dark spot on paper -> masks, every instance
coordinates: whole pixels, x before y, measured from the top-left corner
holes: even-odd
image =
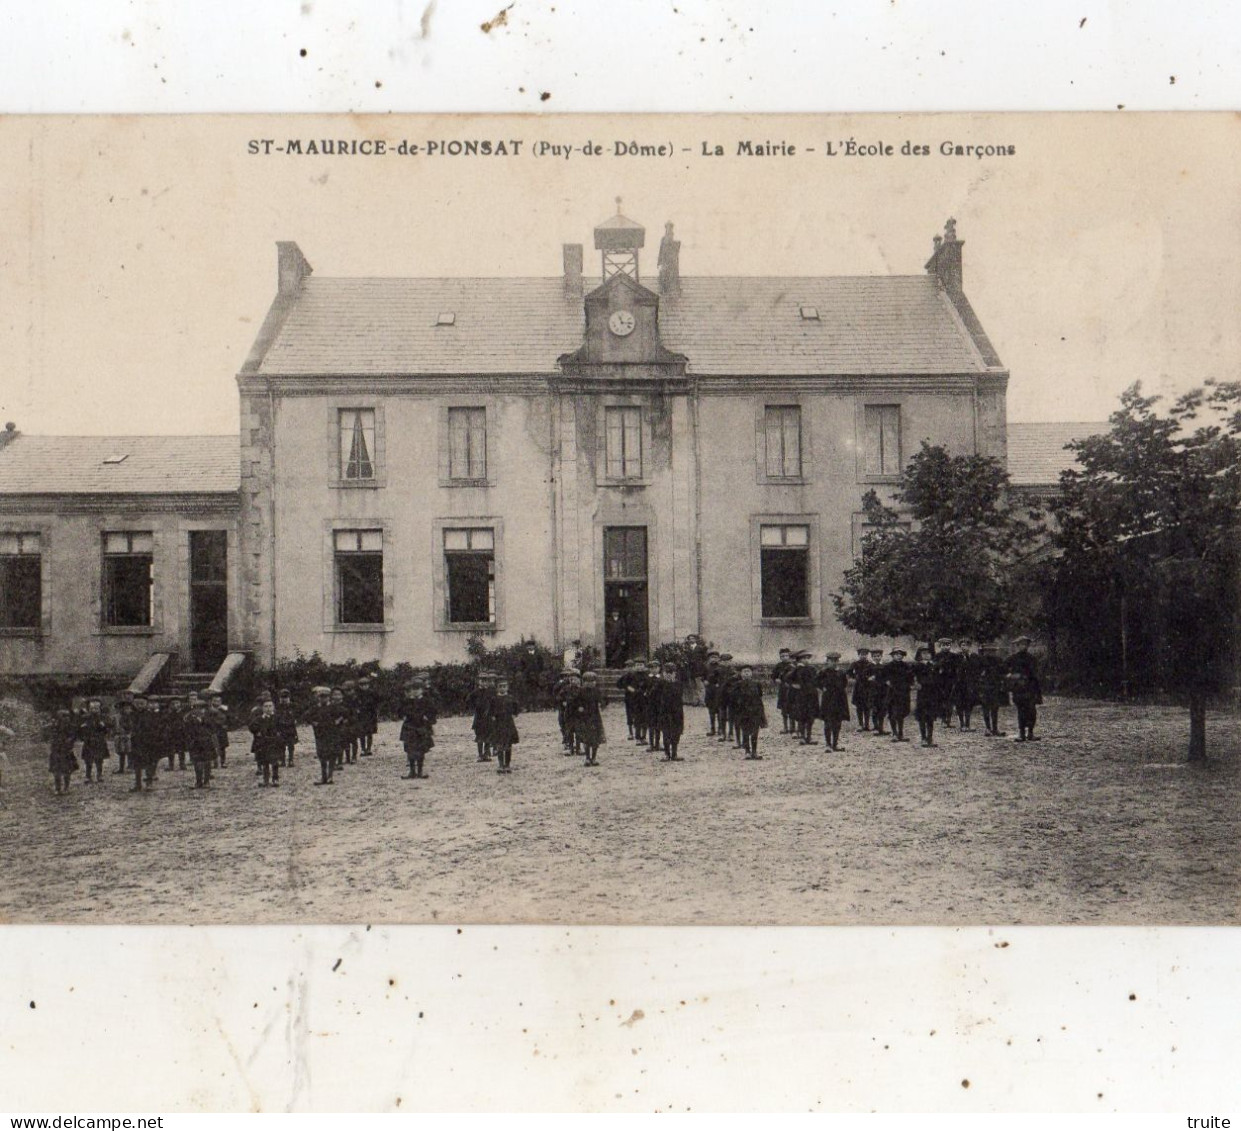
[[[381,89],[383,84],[380,80],[375,80],[374,85],[376,89]]]
[[[303,58],[307,57],[308,53],[307,49],[301,48],[299,51],[299,56]]]
[[[1083,17],[1079,23],[1079,29],[1084,28],[1087,22],[1087,17]]]
[[[460,936],[463,932],[461,928],[457,928],[456,930],[456,934]]]
[[[1136,993],[1130,993],[1129,998],[1130,1001],[1136,1001],[1137,997]]]
[[[390,987],[395,986],[396,983],[394,978],[388,978],[388,984]]]
[[[638,1022],[644,1019],[645,1015],[644,1011],[640,1009],[634,1009],[627,1020],[621,1023],[623,1027],[632,1027]]]
[[[961,1082],[961,1086],[963,1089],[967,1089],[970,1087],[970,1083],[969,1079],[963,1079]]]
[[[402,1097],[397,1096],[395,1102],[395,1107],[400,1107],[402,1102]]]
[[[540,101],[547,102],[551,97],[551,93],[547,91],[543,91],[540,95]]]
[[[501,9],[492,19],[483,22],[480,26],[481,31],[486,34],[495,28],[507,25],[508,20],[507,13],[513,5],[513,3]]]
[[[429,38],[431,17],[434,13],[436,0],[430,0],[423,11],[420,20],[420,29],[419,38],[424,39]]]
[[[423,1011],[419,1011],[418,1016],[419,1019],[423,1019],[424,1015]]]
[[[340,958],[338,958],[332,967],[332,971],[335,972],[341,965],[343,960]]]
[[[36,1009],[36,1002],[32,1000],[29,1003],[29,1008],[32,1010]]]
[[[1176,76],[1172,74],[1169,78],[1169,85],[1175,85],[1176,81]]]
[[[1000,949],[1006,948],[1010,945],[1008,941],[1001,941],[994,944],[995,948]]]

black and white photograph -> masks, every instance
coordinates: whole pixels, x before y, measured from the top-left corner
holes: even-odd
[[[263,923],[705,925],[1225,925],[1239,916],[1237,507],[1241,499],[1241,151],[1235,118],[1220,115],[12,118],[0,120],[6,205],[0,218],[0,738],[0,829],[22,848],[6,860],[0,915],[6,923],[197,925]]]

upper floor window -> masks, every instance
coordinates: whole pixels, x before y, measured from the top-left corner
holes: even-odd
[[[485,407],[449,407],[448,412],[449,450],[449,478],[453,480],[485,480],[487,476],[487,456],[486,411]]]
[[[869,476],[898,476],[901,471],[900,405],[866,405],[864,409],[864,473]]]
[[[150,531],[121,531],[103,533],[103,620],[106,627],[132,628],[152,626],[154,580],[153,571],[154,537]]]
[[[341,409],[339,413],[340,459],[340,478],[347,481],[362,481],[375,479],[375,463],[376,415],[374,409]]]
[[[801,409],[796,405],[767,405],[765,410],[766,464],[765,472],[768,478],[799,478],[802,474]]]
[[[635,479],[642,477],[642,429],[641,408],[636,406],[607,406],[605,410],[606,450],[606,474],[609,479]]]
[[[0,629],[37,629],[41,626],[42,608],[41,549],[39,533],[0,533]]]

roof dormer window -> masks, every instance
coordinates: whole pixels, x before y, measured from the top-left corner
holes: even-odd
[[[440,312],[437,317],[436,326],[451,326],[455,325],[456,316],[454,312]]]
[[[805,321],[819,321],[820,317],[818,307],[809,305],[800,305],[799,310],[801,319]]]

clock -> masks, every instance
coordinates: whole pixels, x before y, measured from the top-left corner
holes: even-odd
[[[609,317],[608,327],[615,336],[623,337],[632,333],[636,325],[635,317],[629,310],[618,310]]]

